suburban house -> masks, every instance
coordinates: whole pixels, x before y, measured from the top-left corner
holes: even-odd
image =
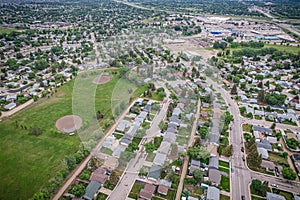
[[[153,161],[153,163],[154,165],[163,166],[166,160],[167,156],[166,154],[158,153],[157,153]]]
[[[219,189],[215,187],[209,186],[207,190],[207,193],[206,200],[219,200],[220,198],[220,191]]]
[[[281,195],[268,192],[267,191],[266,199],[269,200],[286,200],[285,197]]]
[[[209,182],[210,180],[213,186],[218,186],[220,184],[221,178],[221,174],[219,170],[212,168],[213,169],[209,169],[208,174]]]
[[[150,169],[147,176],[148,178],[149,179],[154,181],[158,181],[160,177],[162,169],[160,166],[154,165],[150,168]]]
[[[84,194],[83,198],[87,200],[91,200],[94,199],[99,190],[101,186],[101,184],[99,182],[95,181],[90,181],[90,182],[85,190],[85,194]]]
[[[259,126],[253,125],[252,127],[253,131],[257,131],[267,135],[272,136],[272,131],[273,133],[272,129],[261,126]]]
[[[208,168],[211,169],[218,169],[219,167],[219,160],[216,156],[212,155],[211,157],[210,155]]]
[[[267,149],[261,147],[257,147],[257,151],[259,155],[261,155],[263,159],[268,159],[269,156],[268,151]]]
[[[191,161],[189,169],[189,175],[192,175],[195,170],[200,169],[201,164],[200,161],[192,159],[191,160]]]
[[[130,122],[126,120],[121,120],[118,125],[116,129],[117,131],[121,132],[125,132],[125,129],[129,127],[127,126],[129,126]]]
[[[156,186],[152,185],[153,184],[146,183],[144,187],[140,192],[139,197],[140,197],[147,200],[151,200],[154,193],[156,189]]]
[[[93,172],[90,178],[90,181],[85,191],[83,198],[87,200],[93,200],[96,195],[101,187],[109,177],[106,173],[107,170],[105,168],[99,167]]]

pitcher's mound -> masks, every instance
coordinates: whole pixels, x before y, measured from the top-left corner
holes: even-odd
[[[104,84],[110,81],[112,78],[110,75],[101,75],[99,76],[95,78],[94,77],[93,83],[96,84]]]
[[[80,128],[82,124],[82,118],[76,115],[68,115],[61,118],[56,121],[56,128],[60,131],[61,131],[65,133],[72,133],[79,129]]]

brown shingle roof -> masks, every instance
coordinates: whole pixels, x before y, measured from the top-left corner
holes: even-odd
[[[158,189],[158,193],[162,194],[167,195],[168,191],[169,188],[167,186],[163,185],[159,185]]]

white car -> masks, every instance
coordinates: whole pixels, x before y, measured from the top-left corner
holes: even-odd
[[[276,184],[271,184],[272,187],[277,188],[279,186]]]

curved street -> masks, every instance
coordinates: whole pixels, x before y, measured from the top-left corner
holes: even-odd
[[[234,119],[232,125],[232,129],[230,133],[230,142],[233,146],[234,156],[231,157],[231,168],[233,168],[233,171],[231,171],[231,199],[239,199],[244,195],[246,200],[251,199],[248,185],[251,183],[252,179],[258,179],[262,181],[267,181],[271,184],[277,184],[279,189],[294,193],[299,193],[300,183],[295,181],[288,181],[285,179],[257,172],[250,170],[242,159],[242,157],[246,155],[240,150],[243,145],[243,138],[242,123],[248,123],[254,125],[261,125],[269,127],[274,123],[265,121],[252,119],[250,120],[241,116],[239,110],[237,103],[231,98],[230,94],[217,83],[213,81],[208,76],[206,80],[217,92],[221,93],[221,94],[228,106],[229,112],[233,115]],[[289,129],[295,131],[299,131],[300,129],[299,127],[289,125],[281,124],[276,124],[276,127],[282,129]]]

